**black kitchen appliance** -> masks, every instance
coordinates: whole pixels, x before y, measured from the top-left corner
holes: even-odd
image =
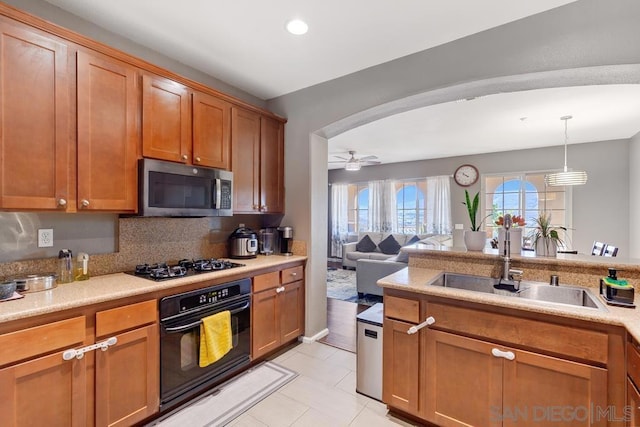
[[[160,410],[171,408],[203,391],[220,383],[250,364],[250,345],[251,279],[244,279],[162,298],[159,304],[160,318]],[[199,367],[200,326],[203,318],[227,310],[231,312],[232,349],[218,361],[206,367]]]
[[[190,217],[221,216],[232,216],[233,173],[228,171],[210,168],[198,167],[177,163],[142,158],[139,162],[139,216]]]
[[[245,266],[245,264],[236,263],[228,260],[211,258],[212,259],[199,259],[195,260],[189,259],[183,259],[174,264],[162,263],[148,264],[148,263],[136,265],[135,269],[126,273],[151,280],[158,281],[162,281],[204,273],[208,273],[218,271]]]
[[[283,255],[288,256],[292,255],[291,247],[293,239],[293,231],[292,227],[286,226],[282,226],[277,228],[279,234],[280,250],[280,254]]]
[[[256,232],[244,226],[244,224],[240,224],[240,226],[232,232],[228,239],[229,253],[229,257],[235,259],[243,259],[256,258],[258,251],[258,241]]]

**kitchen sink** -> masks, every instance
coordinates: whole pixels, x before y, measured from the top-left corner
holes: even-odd
[[[496,290],[494,286],[499,283],[499,279],[489,277],[452,273],[444,273],[434,281],[431,285],[476,292],[491,293],[519,298],[523,300],[529,300],[556,305],[561,305],[577,307],[582,307],[600,310],[606,310],[606,308],[590,290],[584,288],[573,286],[551,286],[543,282],[522,281],[519,290],[515,292],[510,292],[502,290]]]

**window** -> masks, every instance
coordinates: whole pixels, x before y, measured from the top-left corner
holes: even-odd
[[[570,194],[565,187],[547,187],[544,182],[545,173],[520,173],[505,175],[487,175],[483,177],[484,195],[484,207],[485,229],[492,237],[497,237],[497,231],[499,227],[495,225],[495,221],[503,214],[520,215],[526,222],[524,233],[524,247],[531,247],[527,237],[534,228],[534,219],[544,212],[551,215],[551,220],[554,225],[570,228],[570,218],[567,207]],[[570,242],[570,235],[566,235],[567,244]]]
[[[425,216],[425,199],[423,190],[417,181],[409,181],[396,184],[397,192],[396,200],[397,220],[397,232],[407,234],[416,234],[424,232]]]
[[[348,233],[355,233],[368,230],[368,207],[369,191],[366,183],[364,184],[353,184],[348,186],[349,199],[348,206]]]

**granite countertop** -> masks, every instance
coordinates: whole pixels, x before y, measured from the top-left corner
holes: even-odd
[[[408,267],[381,279],[377,282],[380,287],[472,302],[533,312],[608,324],[626,327],[627,331],[637,340],[640,340],[640,308],[625,308],[606,305],[607,311],[578,307],[572,307],[558,306],[538,301],[514,298],[514,297],[429,285],[444,272],[440,270],[415,267]]]
[[[101,303],[113,300],[135,296],[213,279],[219,279],[245,273],[248,278],[255,272],[266,268],[298,262],[307,260],[305,256],[290,256],[272,255],[235,261],[246,265],[242,267],[208,273],[203,273],[186,277],[158,282],[124,273],[119,273],[93,277],[88,280],[62,284],[50,290],[25,294],[21,299],[0,302],[0,323]]]

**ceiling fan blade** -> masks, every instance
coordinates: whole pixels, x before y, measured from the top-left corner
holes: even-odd
[[[366,156],[359,159],[361,161],[365,161],[374,160],[374,161],[378,159],[378,157],[374,155],[368,155],[370,156]]]
[[[345,160],[334,160],[332,161],[328,161],[328,163],[337,163],[344,164],[345,162]]]
[[[343,161],[347,161],[350,159],[342,157],[337,155],[333,155],[334,158],[341,159]]]
[[[370,160],[368,161],[360,161],[361,165],[367,166],[372,165],[378,165],[382,163],[380,161],[376,161]]]

